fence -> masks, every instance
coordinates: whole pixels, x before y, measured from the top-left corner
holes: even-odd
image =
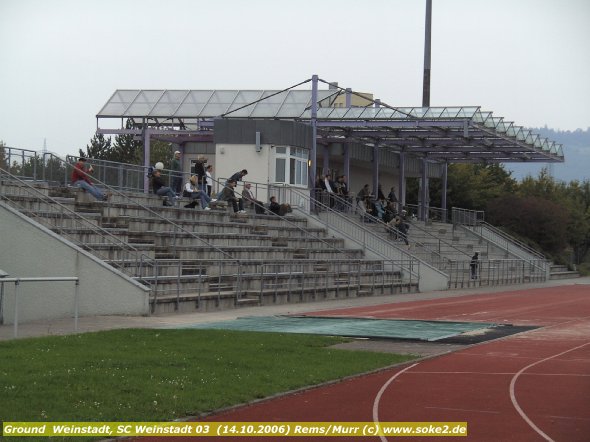
[[[79,278],[75,277],[37,277],[15,278],[8,278],[0,278],[0,324],[3,324],[4,320],[3,315],[4,291],[4,287],[5,283],[14,283],[15,287],[14,294],[15,298],[14,303],[14,312],[13,335],[14,339],[18,337],[18,325],[19,303],[19,297],[18,288],[21,283],[26,282],[58,282],[62,281],[66,282],[70,281],[75,282],[74,307],[74,331],[78,331],[78,316],[79,294]]]

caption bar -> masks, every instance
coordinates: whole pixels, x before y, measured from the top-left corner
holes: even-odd
[[[324,422],[3,422],[3,437],[13,437],[42,436],[46,437],[107,436],[111,437],[128,436],[170,436],[179,437],[212,436],[216,437],[253,436],[291,436],[295,437],[332,436],[440,436],[467,436],[467,422],[459,422]]]

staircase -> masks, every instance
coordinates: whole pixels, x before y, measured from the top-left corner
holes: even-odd
[[[98,257],[151,289],[151,311],[156,314],[174,312],[202,311],[272,303],[303,302],[326,299],[417,291],[418,279],[407,276],[393,260],[367,259],[362,249],[346,247],[342,239],[329,236],[326,229],[309,226],[306,218],[294,216],[280,218],[273,215],[235,214],[223,207],[208,211],[162,206],[161,199],[152,195],[116,192],[108,203],[96,201],[78,189],[66,187],[52,188],[5,178],[0,184],[0,197],[21,212]]]
[[[549,279],[552,280],[571,279],[580,277],[579,271],[570,271],[567,266],[563,265],[558,265],[552,264],[550,267]]]

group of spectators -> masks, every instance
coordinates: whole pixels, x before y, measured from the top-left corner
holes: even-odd
[[[199,155],[191,172],[191,177],[182,190],[182,196],[191,199],[190,203],[186,204],[184,208],[194,208],[199,203],[204,210],[210,210],[210,204],[219,201],[224,201],[232,206],[234,213],[246,214],[246,207],[254,209],[257,214],[264,214],[268,211],[282,216],[293,211],[289,204],[279,204],[274,196],[270,198],[268,206],[255,198],[252,192],[250,183],[244,183],[244,187],[240,198],[235,190],[238,182],[243,182],[248,171],[243,169],[235,173],[227,179],[219,193],[213,198],[211,193],[213,186],[213,166],[207,164],[208,159],[203,155]],[[152,187],[155,194],[166,197],[163,204],[167,206],[174,206],[174,200],[179,198],[181,194],[182,174],[181,153],[177,150],[171,163],[171,186],[167,188],[161,177],[161,171],[156,167],[153,172],[152,181]]]
[[[335,181],[329,173],[317,178],[314,189],[315,201],[338,211],[346,211],[349,206],[359,214],[362,222],[382,222],[393,228],[392,233],[395,238],[401,240],[408,244],[407,235],[410,226],[407,211],[404,209],[398,212],[398,200],[393,186],[386,197],[379,183],[376,194],[371,191],[369,184],[365,184],[356,195],[356,199],[350,195],[347,182],[347,177],[343,175],[337,176]]]

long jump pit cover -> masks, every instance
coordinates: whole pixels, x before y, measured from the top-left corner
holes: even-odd
[[[265,332],[310,334],[364,338],[397,339],[403,339],[427,341],[436,341],[456,336],[465,333],[471,333],[480,330],[487,330],[496,326],[497,324],[489,323],[431,321],[386,319],[352,318],[281,316],[266,316],[256,317],[243,317],[232,320],[219,322],[178,325],[173,328],[210,329],[217,329]]]

